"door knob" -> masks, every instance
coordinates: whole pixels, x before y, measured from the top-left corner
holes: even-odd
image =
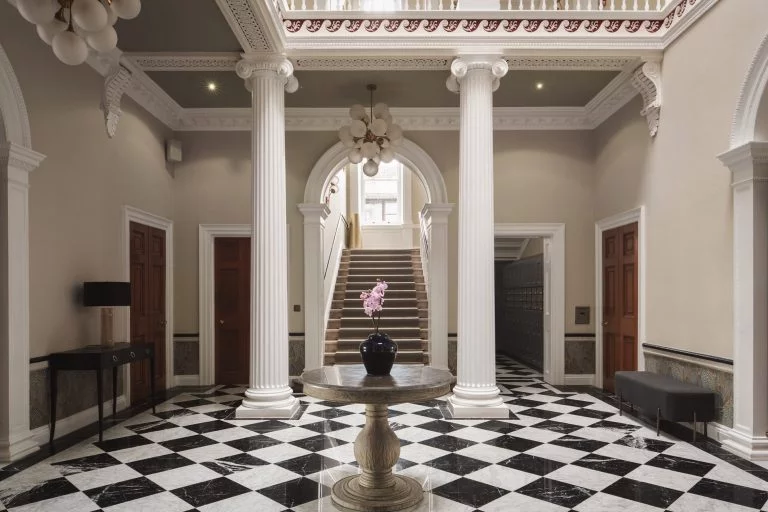
[[[167,323],[167,321],[165,320],[161,320],[160,322],[160,326],[162,327],[166,327]]]
[[[224,325],[224,320],[219,320],[219,324],[222,325]]]
[[[602,324],[602,326],[608,326],[609,321],[608,323],[608,321],[603,321]]]

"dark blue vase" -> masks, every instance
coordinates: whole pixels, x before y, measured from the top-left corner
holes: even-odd
[[[382,333],[371,333],[365,342],[360,343],[360,351],[364,365],[367,371],[368,375],[379,376],[389,375],[395,359],[397,351],[397,344],[389,338],[388,334]]]

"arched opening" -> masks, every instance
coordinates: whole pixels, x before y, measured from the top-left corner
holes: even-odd
[[[397,150],[392,170],[383,172],[382,177],[395,178],[379,188],[410,187],[409,194],[397,193],[398,206],[393,196],[377,197],[373,194],[367,211],[364,179],[356,166],[349,162],[346,149],[340,142],[333,146],[318,160],[309,177],[305,188],[304,203],[298,206],[304,215],[305,307],[305,367],[310,368],[321,366],[325,360],[326,333],[342,251],[346,246],[347,228],[352,218],[361,219],[359,246],[354,239],[354,231],[349,237],[354,247],[411,250],[423,271],[424,283],[416,288],[426,292],[429,360],[431,365],[447,368],[447,219],[453,205],[447,203],[446,186],[438,167],[429,155],[412,141],[404,140]],[[422,196],[414,198],[413,188]],[[388,224],[391,229],[384,235]],[[359,214],[353,218],[349,212]]]
[[[764,119],[766,113],[766,104],[768,100],[764,99],[766,88],[768,84],[768,34],[766,34],[754,57],[748,72],[743,82],[732,126],[730,145],[731,149],[735,148],[752,141],[759,140],[768,140],[764,138],[760,139],[756,137],[758,130],[765,134],[765,127],[763,123],[768,124]],[[758,128],[758,115],[760,115],[760,127]]]

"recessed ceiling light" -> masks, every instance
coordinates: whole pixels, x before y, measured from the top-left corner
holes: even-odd
[[[206,84],[206,87],[209,92],[216,92],[218,87],[216,83],[212,81],[211,81]]]
[[[538,90],[542,90],[544,87],[544,83],[542,82],[536,82],[535,87]]]

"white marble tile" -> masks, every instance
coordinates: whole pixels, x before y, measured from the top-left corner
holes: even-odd
[[[317,436],[318,433],[314,431],[300,427],[296,427],[292,428],[288,428],[284,430],[280,430],[264,433],[264,435],[285,443],[289,442]]]
[[[687,443],[683,442],[677,441],[675,445],[665,450],[664,454],[696,460],[716,464],[720,464],[724,462],[722,460]]]
[[[333,421],[340,423],[346,424],[352,426],[361,426],[365,424],[366,420],[365,416],[361,414],[351,414],[347,415],[341,416],[333,419]],[[392,421],[396,421],[397,418],[393,418]]]
[[[620,476],[579,466],[566,465],[548,474],[546,478],[597,491],[600,491],[622,478]]]
[[[156,483],[166,490],[171,490],[218,478],[220,474],[204,466],[195,464],[157,473],[147,476],[148,479]]]
[[[574,425],[578,425],[584,427],[591,425],[600,421],[600,419],[587,417],[574,414],[564,414],[553,419],[556,421],[566,423]]]
[[[173,453],[172,451],[160,445],[154,444],[150,444],[109,452],[109,454],[120,461],[120,462],[127,463],[168,454]]]
[[[201,512],[279,512],[285,510],[284,506],[256,492],[250,492],[211,504],[202,506],[198,510]]]
[[[189,410],[193,411],[198,413],[205,414],[217,411],[226,410],[231,408],[225,405],[217,404],[206,404],[200,406],[190,407]]]
[[[142,436],[156,443],[159,443],[175,439],[196,435],[196,433],[183,427],[176,427],[152,432],[142,433]]]
[[[609,444],[595,451],[594,454],[632,462],[640,464],[644,464],[658,455],[659,454],[648,450],[641,450],[622,445],[614,444]]]
[[[98,469],[91,471],[77,473],[66,476],[69,481],[79,489],[83,491],[135,478],[142,477],[140,473],[125,465],[118,465]]]
[[[286,444],[284,445],[276,445],[255,450],[247,453],[253,456],[268,462],[273,463],[290,459],[311,453],[310,451],[290,444]]]
[[[572,463],[582,458],[587,454],[583,451],[555,445],[547,444],[543,444],[527,451],[525,453],[531,455],[568,464]]]
[[[348,463],[355,461],[354,448],[353,443],[346,443],[346,444],[329,448],[316,452],[317,454],[325,456],[341,462]]]
[[[571,433],[570,435],[584,438],[601,441],[609,443],[613,443],[621,438],[625,437],[626,433],[620,433],[614,430],[610,430],[599,428],[585,427]]]
[[[516,431],[511,434],[512,436],[536,441],[544,443],[547,443],[563,436],[564,434],[534,427],[527,427]]]
[[[326,486],[331,487],[340,480],[346,477],[355,475],[361,472],[360,468],[346,464],[332,467],[307,476],[311,480],[318,482]]]
[[[504,489],[513,491],[541,478],[539,475],[533,474],[502,466],[488,466],[484,468],[466,475],[466,478]]]
[[[183,451],[179,454],[195,462],[202,462],[221,458],[239,454],[243,452],[224,444],[213,444],[210,445]]]
[[[499,437],[504,434],[484,429],[472,427],[469,427],[448,433],[447,435],[480,443]]]
[[[99,510],[98,505],[92,501],[83,493],[73,493],[62,497],[44,500],[13,508],[12,512],[90,512]]]
[[[512,457],[518,454],[518,452],[485,444],[476,444],[460,450],[455,453],[483,461],[495,464]]]
[[[239,427],[229,428],[205,433],[203,435],[218,442],[223,443],[234,440],[253,436],[255,432]]]
[[[265,488],[281,483],[293,480],[299,477],[297,474],[276,465],[269,465],[267,466],[260,466],[256,468],[244,471],[235,472],[227,476],[227,478],[248,488],[254,490]]]
[[[635,480],[685,492],[691,489],[701,478],[696,476],[669,470],[652,466],[642,465],[629,473],[624,477]]]
[[[401,425],[416,426],[434,421],[434,418],[430,418],[425,416],[414,414],[403,414],[389,419],[391,423],[396,423]]]
[[[405,469],[397,474],[413,478],[419,482],[425,491],[430,491],[440,486],[460,478],[460,476],[449,472],[423,465],[416,465]]]
[[[438,458],[449,453],[449,452],[429,446],[417,444],[411,444],[401,448],[400,457],[413,462],[422,463]]]
[[[658,508],[638,502],[607,494],[598,493],[584,501],[573,509],[578,512],[663,512],[663,509]],[[689,509],[685,512],[704,512],[699,509]]]
[[[706,478],[729,483],[736,483],[739,485],[761,490],[768,491],[768,482],[754,475],[742,470],[731,464],[720,461],[721,462],[705,475]]]
[[[559,506],[554,504],[524,495],[512,492],[481,507],[484,512],[568,512],[568,508]]]
[[[204,414],[187,414],[183,415],[179,415],[168,418],[167,421],[174,424],[181,426],[193,425],[200,423],[208,422],[213,421],[211,417]]]
[[[412,403],[403,403],[401,404],[397,404],[389,406],[389,409],[401,412],[407,413],[411,413],[425,410],[431,408],[420,404]]]
[[[754,512],[754,509],[742,506],[693,494],[685,494],[668,507],[669,512]]]
[[[355,441],[358,435],[362,429],[361,427],[350,427],[338,430],[331,432],[326,433],[325,435],[351,443]]]
[[[192,510],[192,506],[187,503],[170,492],[160,493],[119,504],[103,509],[107,512],[184,512]]]

